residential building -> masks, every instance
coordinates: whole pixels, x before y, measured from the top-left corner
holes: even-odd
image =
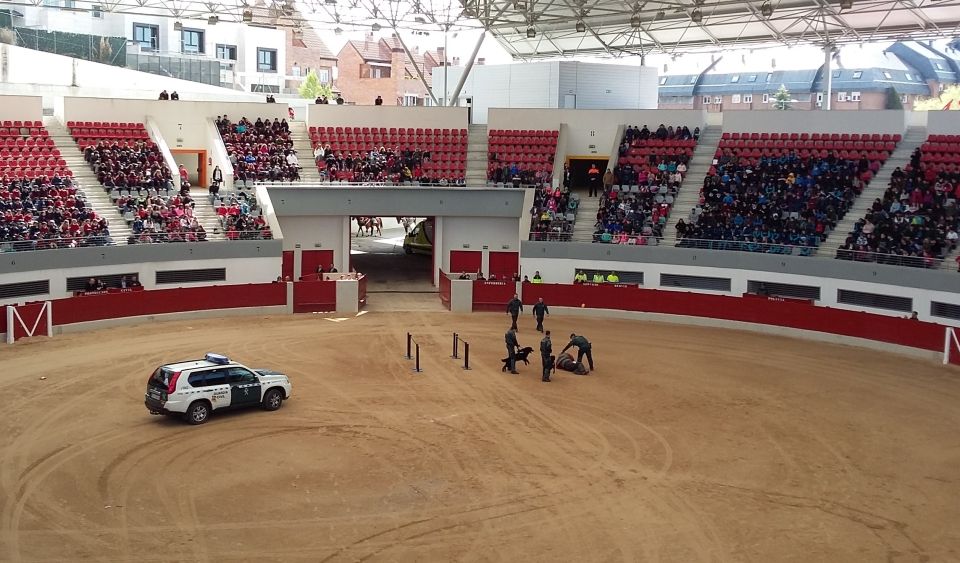
[[[291,91],[296,89],[311,70],[315,71],[321,83],[333,86],[336,76],[337,58],[315,30],[306,26],[305,28],[295,30],[290,28],[286,28],[287,49],[286,58],[288,62],[286,87]]]
[[[73,10],[73,0],[45,0],[41,5],[17,8],[24,15],[20,25],[46,30],[88,34],[98,36],[127,38],[127,67],[158,74],[229,87],[250,92],[279,92],[288,87],[288,80],[296,79],[293,62],[297,62],[301,69],[305,66],[327,69],[331,81],[335,59],[313,30],[304,30],[297,39],[291,29],[278,26],[278,14],[261,0],[251,6],[253,21],[246,23],[223,22],[214,16],[199,20],[174,20],[163,8],[153,8],[148,4],[137,9],[138,14],[93,10]],[[217,62],[220,67],[207,63]]]
[[[831,110],[887,109],[890,95],[895,94],[907,109],[918,99],[937,95],[947,85],[960,82],[960,59],[956,58],[957,50],[949,45],[940,50],[931,44],[914,42],[898,42],[888,47],[876,46],[845,47],[836,54],[831,64]],[[739,61],[724,61],[722,57],[715,59],[700,73],[665,75],[659,77],[659,109],[705,109],[709,112],[721,112],[725,110],[761,110],[774,109],[775,93],[783,86],[790,92],[791,110],[812,110],[825,108],[827,84],[824,64],[799,69],[777,70],[775,59],[769,59],[769,64],[749,62],[745,56]]]
[[[416,69],[395,34],[388,38],[376,38],[369,33],[363,40],[348,40],[337,56],[337,77],[336,84],[347,103],[371,106],[379,95],[385,105],[419,106],[430,105],[431,70],[443,64],[442,49],[438,52],[428,51],[420,54],[418,48],[412,51],[415,61],[426,81],[426,85],[420,80]]]

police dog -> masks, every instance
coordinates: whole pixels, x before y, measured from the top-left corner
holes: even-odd
[[[515,360],[518,364],[521,360],[525,365],[529,365],[528,357],[533,351],[533,347],[523,347],[518,350],[515,355]],[[509,367],[509,357],[501,360],[504,364],[501,371],[506,371]]]

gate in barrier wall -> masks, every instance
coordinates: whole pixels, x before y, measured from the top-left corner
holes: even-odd
[[[449,311],[451,307],[451,282],[449,276],[440,269],[439,276],[439,297],[444,307]]]

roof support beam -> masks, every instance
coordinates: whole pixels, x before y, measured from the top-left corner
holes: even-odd
[[[481,46],[486,36],[486,32],[480,34],[480,36],[477,41],[455,89],[450,98],[452,105],[459,105],[459,96],[468,76],[471,71],[478,54]]]
[[[917,6],[912,0],[901,0],[900,3],[907,7],[908,11],[918,19],[923,25],[921,27],[931,26],[939,35],[940,30],[937,24],[931,19],[921,10]]]
[[[766,27],[777,40],[782,44],[787,45],[787,40],[774,26],[768,22],[766,18],[761,15],[753,4],[746,1],[746,5],[755,18]]]
[[[829,3],[824,0],[817,0],[817,4],[827,13],[830,15],[831,19],[838,23],[840,25],[848,32],[852,33],[858,40],[862,40],[862,39],[858,31],[847,22]]]

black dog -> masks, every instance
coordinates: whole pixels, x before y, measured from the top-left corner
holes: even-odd
[[[525,365],[529,365],[528,357],[533,351],[533,347],[523,347],[518,350],[515,355],[516,364],[522,361]],[[509,358],[505,358],[501,360],[504,364],[501,371],[506,371],[509,366]]]

